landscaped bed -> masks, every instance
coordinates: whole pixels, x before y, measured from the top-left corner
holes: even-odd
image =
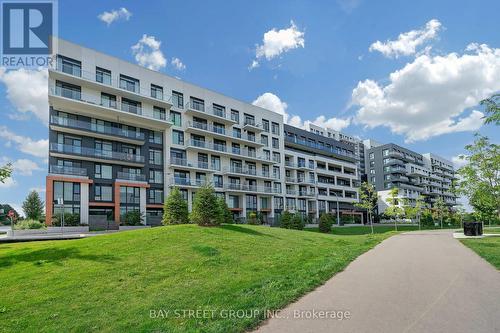
[[[80,240],[24,243],[0,245],[0,332],[35,331],[39,332],[90,331],[124,332],[153,331],[178,332],[192,331],[215,332],[240,332],[255,326],[263,318],[265,310],[281,308],[322,283],[344,268],[355,258],[392,234],[341,236],[257,226],[225,225],[221,227],[201,227],[194,225],[182,225],[124,232]],[[253,311],[258,315],[245,318],[227,318],[231,310]],[[177,315],[184,310],[199,310],[215,311],[197,318]],[[163,316],[156,318],[161,308]]]

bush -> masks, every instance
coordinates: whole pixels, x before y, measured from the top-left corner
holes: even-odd
[[[223,223],[230,224],[234,222],[233,219],[232,214],[224,198],[220,197],[217,201],[218,203],[220,223]]]
[[[299,214],[293,214],[287,211],[286,211],[281,215],[280,222],[280,226],[281,228],[292,229],[300,230],[304,229],[305,224],[302,218]]]
[[[301,215],[297,214],[294,214],[292,221],[291,229],[302,230],[304,229],[305,225],[304,219],[303,219]]]
[[[214,189],[210,184],[205,184],[196,193],[191,214],[191,221],[201,226],[214,226],[219,225],[221,221],[219,205],[215,193]]]
[[[80,224],[80,215],[77,213],[64,213],[64,226],[79,226]],[[61,214],[56,213],[52,218],[52,225],[55,226],[61,226]]]
[[[122,225],[131,226],[135,226],[142,225],[144,220],[144,217],[139,210],[132,210],[134,211],[129,211],[122,215],[121,218],[121,223]]]
[[[262,224],[262,223],[257,212],[249,212],[247,215],[247,224],[252,225],[258,225]]]
[[[169,195],[165,201],[164,207],[164,211],[162,223],[165,225],[174,224],[185,224],[189,223],[189,218],[188,205],[182,196],[181,191],[177,188],[173,188]]]
[[[423,212],[421,216],[421,224],[422,226],[433,227],[435,226],[433,216],[432,218],[432,213],[428,210],[427,210]]]
[[[39,221],[31,219],[26,219],[28,220],[23,220],[19,221],[14,225],[14,229],[20,230],[31,229],[43,229],[45,228],[45,224]]]
[[[330,214],[326,213],[324,213],[320,216],[319,221],[319,228],[320,232],[328,233],[332,231],[331,230],[333,223],[333,218]]]

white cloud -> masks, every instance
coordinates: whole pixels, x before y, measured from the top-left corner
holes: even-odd
[[[184,63],[178,58],[177,57],[173,57],[171,60],[171,65],[175,67],[178,70],[182,70],[186,69],[186,67]]]
[[[337,0],[337,3],[345,13],[350,13],[360,5],[361,0]]]
[[[38,164],[31,160],[27,159],[19,159],[12,163],[13,171],[25,176],[31,176],[33,172],[33,171],[37,171],[42,170]]]
[[[46,192],[46,188],[42,187],[33,187],[29,189],[29,192],[35,191],[39,193],[44,193]]]
[[[11,177],[5,179],[3,183],[1,181],[0,184],[0,188],[9,188],[17,186],[17,182]]]
[[[117,10],[113,10],[109,12],[105,11],[102,13],[98,15],[98,20],[99,19],[107,24],[108,26],[115,21],[122,20],[128,21],[132,15],[130,11],[123,7],[121,7],[121,8]]]
[[[453,156],[451,160],[455,168],[455,169],[459,169],[459,168],[464,166],[468,164],[468,162],[466,158],[465,160],[466,155],[462,154],[458,154],[460,155]]]
[[[428,41],[436,38],[442,25],[437,19],[432,19],[426,23],[425,27],[418,30],[413,30],[400,34],[397,40],[387,40],[386,42],[376,41],[369,47],[369,51],[377,51],[390,58],[397,58],[402,55],[406,56],[411,55],[416,53],[418,47],[422,45]]]
[[[352,91],[352,104],[359,107],[356,117],[356,121],[369,127],[386,126],[390,128],[393,133],[405,135],[407,143],[417,141],[448,133],[478,130],[483,122],[483,113],[474,109],[469,114],[467,110],[477,105],[483,99],[500,90],[500,49],[494,49],[487,46],[474,44],[468,47],[469,52],[462,54],[452,53],[442,56],[420,55],[412,62],[407,64],[402,68],[390,74],[388,84],[383,85],[369,79],[358,83],[357,87]]]
[[[30,155],[42,158],[46,158],[48,154],[49,141],[48,139],[34,140],[28,137],[17,135],[9,130],[4,126],[0,126],[0,138],[2,138],[8,142],[12,142],[16,144],[18,149],[22,152]]]
[[[256,58],[252,62],[249,69],[255,68],[259,66],[259,61],[263,58],[270,60],[286,52],[300,47],[304,48],[305,46],[304,32],[299,30],[292,20],[289,28],[277,30],[275,27],[273,29],[264,33],[262,45],[256,45]]]
[[[299,115],[289,115],[286,111],[288,107],[287,103],[281,100],[279,97],[272,93],[266,92],[253,101],[252,104],[280,114],[284,116],[284,122],[292,126],[301,128],[305,128],[305,125],[309,122],[316,125],[340,131],[350,125],[351,119],[342,119],[333,117],[331,118],[327,118],[322,115],[311,121],[307,120],[303,121]]]
[[[135,59],[139,65],[146,67],[152,70],[158,70],[165,67],[167,63],[167,61],[163,53],[160,49],[161,41],[157,40],[154,36],[149,36],[144,34],[140,40],[136,44],[131,47]]]
[[[48,124],[48,117],[49,113],[48,106],[48,73],[46,69],[36,70],[27,70],[23,68],[16,70],[10,70],[8,71],[4,68],[0,68],[0,81],[5,84],[8,99],[15,107],[17,111],[24,113],[31,112],[37,116],[44,124]]]

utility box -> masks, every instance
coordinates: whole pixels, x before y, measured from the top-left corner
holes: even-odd
[[[464,222],[463,226],[464,228],[464,235],[467,236],[481,236],[483,233],[483,226],[481,222]]]

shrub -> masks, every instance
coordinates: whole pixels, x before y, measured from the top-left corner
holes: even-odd
[[[183,197],[179,189],[175,187],[170,193],[165,201],[164,206],[164,211],[162,223],[165,225],[174,224],[185,224],[189,223],[189,218],[188,205],[186,201]]]
[[[219,225],[221,221],[219,205],[213,187],[209,184],[204,184],[196,193],[191,214],[191,221],[201,226],[214,226]]]
[[[333,223],[333,219],[331,215],[327,213],[324,213],[320,216],[319,221],[319,228],[320,232],[329,233],[331,230]]]
[[[426,210],[422,213],[421,218],[421,225],[424,226],[433,227],[434,225],[434,220],[432,216],[432,214],[430,210]]]
[[[77,213],[70,213],[66,212],[65,214],[64,212],[64,226],[79,226],[80,224],[80,215]],[[55,226],[61,226],[61,215],[60,213],[56,213],[52,218],[52,225]]]
[[[39,221],[31,219],[26,219],[28,220],[23,220],[19,221],[14,225],[14,229],[20,230],[31,229],[43,229],[45,228],[45,224]]]
[[[121,221],[122,225],[133,226],[135,226],[142,225],[144,220],[144,215],[138,210],[132,210],[134,211],[129,211],[122,215],[121,217]]]
[[[304,219],[303,219],[301,215],[295,213],[292,219],[291,229],[302,230],[304,229],[305,225]]]
[[[234,222],[233,219],[232,214],[224,198],[220,197],[217,201],[218,203],[220,223],[224,223],[229,224]]]
[[[294,216],[293,214],[287,211],[284,211],[280,217],[279,222],[279,226],[282,228],[291,229],[292,221],[292,220]]]
[[[259,225],[261,224],[261,220],[260,220],[257,212],[252,212],[254,211],[247,213],[247,224],[252,225]]]

